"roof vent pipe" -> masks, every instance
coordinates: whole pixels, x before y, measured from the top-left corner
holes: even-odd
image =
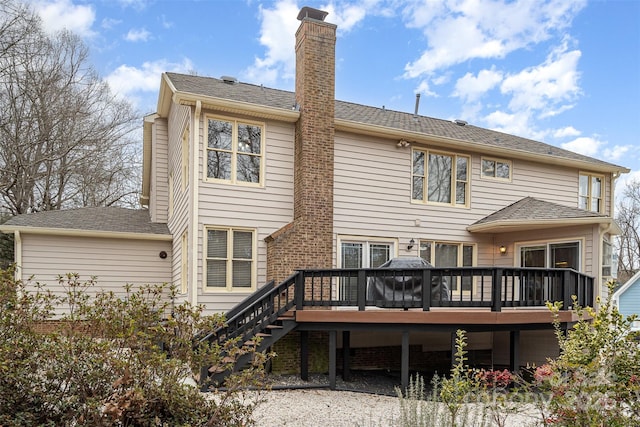
[[[415,108],[414,113],[414,117],[417,117],[418,113],[420,97],[420,93],[417,93],[416,95]]]

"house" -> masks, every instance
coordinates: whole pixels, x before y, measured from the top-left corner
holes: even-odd
[[[640,272],[638,272],[625,283],[615,291],[612,297],[613,304],[615,304],[622,315],[626,317],[632,316],[636,316],[640,318]],[[640,330],[640,320],[635,320],[632,324],[632,330]]]
[[[286,370],[311,354],[322,367],[328,344],[330,365],[335,369],[337,348],[344,349],[338,357],[365,368],[402,359],[403,368],[439,354],[450,354],[452,329],[469,329],[469,350],[495,364],[541,363],[557,349],[546,309],[538,307],[519,312],[517,306],[533,300],[544,306],[543,287],[558,280],[549,277],[555,268],[578,274],[571,283],[587,283],[588,295],[599,294],[610,275],[612,238],[620,231],[613,219],[615,181],[626,168],[535,141],[464,123],[334,100],[336,26],[323,21],[327,13],[303,7],[296,37],[296,74],[295,93],[239,82],[233,77],[216,78],[170,73],[161,75],[157,112],[144,118],[143,211],[103,208],[21,215],[5,223],[0,230],[15,234],[18,277],[48,281],[67,270],[98,276],[98,282],[113,289],[124,282],[167,281],[179,286],[181,299],[205,306],[208,312],[227,312],[266,287],[267,282],[284,283],[294,271],[333,269],[371,269],[395,257],[419,256],[450,275],[451,299],[470,309],[453,315],[424,306],[422,313],[374,310],[357,319],[347,310],[326,310],[312,318],[313,310],[296,312],[300,346],[282,347],[278,359]],[[509,283],[524,285],[523,270],[535,285],[526,291],[509,291],[519,301],[501,312],[501,288],[493,286],[492,312],[473,310],[475,301],[488,302],[484,276],[501,276],[509,268]],[[318,287],[308,286],[298,302],[311,298],[339,299],[345,284],[356,283],[356,276],[336,278]],[[339,322],[325,316],[343,316]]]

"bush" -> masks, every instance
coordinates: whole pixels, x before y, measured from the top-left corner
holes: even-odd
[[[574,309],[579,316],[579,320],[574,327],[565,332],[561,328],[556,316],[554,324],[561,352],[559,357],[536,369],[533,374],[533,382],[536,387],[549,393],[549,415],[545,420],[546,424],[565,426],[636,426],[640,423],[640,334],[629,329],[635,317],[625,318],[612,303],[613,284],[609,282],[609,296],[597,311],[590,308],[578,307],[574,298]],[[557,315],[560,305],[549,305],[552,312]]]
[[[254,350],[229,341],[224,347],[197,342],[194,338],[221,325],[224,319],[220,316],[204,317],[201,307],[193,307],[186,303],[175,305],[175,293],[168,285],[145,285],[136,290],[127,285],[124,298],[102,291],[90,297],[94,281],[81,282],[77,275],[71,274],[59,279],[66,290],[64,297],[54,296],[36,282],[33,293],[22,282],[13,280],[13,270],[0,271],[0,426],[63,425],[118,426],[202,425],[213,426],[251,425],[251,412],[261,399],[244,395],[248,386],[259,386],[264,376],[263,364],[268,356],[255,353],[252,366],[231,376],[226,382],[225,391],[217,390],[211,397],[199,392],[194,382],[201,366],[217,365],[229,370],[238,356]],[[58,326],[54,331],[37,332],[41,324],[55,319]],[[66,307],[65,314],[56,316],[55,307]]]

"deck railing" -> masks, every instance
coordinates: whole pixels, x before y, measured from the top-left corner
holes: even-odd
[[[547,301],[561,301],[563,310],[570,310],[573,304],[572,295],[576,295],[578,304],[582,306],[594,306],[594,278],[570,269],[475,267],[456,268],[424,268],[398,269],[388,268],[366,269],[328,269],[300,270],[278,285],[267,284],[246,299],[228,313],[224,326],[203,337],[202,341],[219,341],[232,338],[249,339],[291,309],[303,310],[307,307],[356,307],[361,311],[371,307],[411,309],[420,308],[426,311],[433,307],[485,307],[498,312],[504,307],[544,307]],[[386,288],[383,295],[375,295],[371,288],[377,284]]]
[[[395,308],[421,308],[426,311],[433,307],[486,307],[498,312],[504,307],[544,307],[547,301],[561,301],[563,310],[572,309],[574,294],[577,298],[577,303],[582,306],[594,306],[594,278],[570,269],[479,267],[461,267],[456,268],[421,268],[399,269],[388,268],[366,269],[324,269],[300,271],[295,283],[296,309],[301,310],[307,307],[349,306],[364,310],[368,307]]]

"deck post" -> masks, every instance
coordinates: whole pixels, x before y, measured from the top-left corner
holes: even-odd
[[[343,380],[348,381],[351,379],[350,370],[350,331],[346,330],[342,332],[342,351],[343,361],[342,374]]]
[[[359,311],[364,311],[366,304],[366,272],[363,270],[359,270],[357,278],[357,303]]]
[[[456,331],[452,332],[451,333],[451,368],[453,369],[456,363],[456,351],[457,353],[456,346],[456,341],[457,335]]]
[[[422,274],[422,305],[423,311],[429,311],[431,304],[431,298],[432,294],[431,290],[432,282],[432,273],[430,269],[423,269]],[[440,289],[440,295],[442,295],[442,289]],[[442,286],[440,283],[438,286]]]
[[[409,386],[409,332],[405,330],[402,333],[402,338],[401,361],[401,386],[403,393],[407,390]]]
[[[337,334],[337,330],[330,330],[329,333],[329,385],[331,390],[336,390],[336,366]]]
[[[563,303],[562,310],[570,310],[572,307],[572,293],[573,295],[572,277],[571,270],[565,270],[563,273]]]
[[[512,373],[516,373],[519,371],[520,359],[519,355],[520,351],[520,330],[511,330],[510,333],[510,370]]]
[[[309,331],[300,331],[300,376],[303,381],[308,381],[309,367],[309,347],[308,343]]]
[[[295,278],[295,302],[296,310],[303,310],[304,294],[305,294],[304,283],[304,274],[302,271],[298,271]]]
[[[500,312],[502,303],[501,299],[501,288],[502,282],[503,270],[499,268],[493,270],[492,281],[492,292],[491,296],[492,300],[491,311],[496,312]]]

